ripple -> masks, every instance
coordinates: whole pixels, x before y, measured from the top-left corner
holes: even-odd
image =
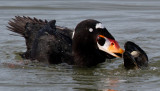
[[[26,1],[14,0],[14,2],[10,0],[6,0],[4,1],[0,1],[0,13],[1,11],[0,20],[0,32],[0,59],[0,73],[1,71],[0,80],[0,89],[10,91],[14,90],[19,91],[28,91],[33,90],[44,91],[53,90],[62,91],[89,90],[120,91],[124,91],[128,90],[139,91],[145,90],[146,91],[158,90],[159,89],[160,80],[159,75],[160,77],[160,49],[159,45],[160,35],[159,37],[160,29],[160,25],[159,20],[160,14],[159,9],[160,11],[160,1],[154,0],[150,1],[138,0],[131,1],[123,0],[120,1],[116,0],[109,1],[99,0],[100,1],[92,0],[80,0],[82,1],[68,0],[67,2],[64,0],[55,0],[53,1],[49,0],[43,1],[45,0],[30,0]],[[75,28],[76,24],[85,19],[92,18],[100,21],[106,26],[109,31],[119,42],[122,47],[126,41],[132,41],[134,42],[144,49],[149,57],[149,68],[142,70],[125,70],[123,66],[123,59],[106,60],[106,62],[100,64],[96,67],[90,68],[81,68],[65,64],[53,65],[49,66],[31,63],[26,64],[22,64],[24,60],[17,58],[17,53],[26,51],[25,40],[17,34],[7,31],[6,25],[8,21],[16,15],[25,16],[37,17],[38,18],[50,20],[55,19],[57,20],[57,25],[63,26],[71,28]]]

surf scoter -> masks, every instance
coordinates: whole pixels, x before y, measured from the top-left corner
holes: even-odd
[[[26,41],[27,50],[22,56],[29,59],[33,60],[35,59],[41,62],[43,62],[49,64],[55,64],[64,62],[70,64],[75,64],[81,66],[94,66],[98,64],[99,63],[104,62],[106,58],[111,59],[117,57],[121,57],[123,52],[118,43],[119,42],[116,42],[114,38],[102,24],[101,22],[94,20],[91,19],[85,20],[79,23],[76,27],[74,31],[68,28],[66,28],[55,25],[56,21],[54,20],[53,20],[49,22],[45,20],[44,21],[36,18],[24,17],[17,16],[11,20],[8,27],[10,31],[16,32],[24,37]]]
[[[124,46],[125,50],[125,52],[123,54],[124,63],[124,67],[127,69],[140,69],[144,68],[148,66],[148,57],[146,53],[137,45],[134,43],[130,41],[129,41],[127,42],[126,42]]]
[[[118,43],[114,38],[102,24],[101,22],[95,20],[89,19],[81,22],[77,25],[73,34],[75,34],[71,37],[73,37],[73,43],[72,48],[74,60],[75,64],[79,65],[83,65],[92,66],[96,65],[96,64],[104,62],[106,58],[111,59],[117,57],[121,57],[123,52],[123,49],[121,49]]]

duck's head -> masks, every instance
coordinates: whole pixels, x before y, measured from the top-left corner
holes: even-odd
[[[87,20],[85,20],[79,23],[76,27],[72,37],[73,39],[73,48],[72,48],[74,59],[76,63],[76,64],[80,65],[84,65],[88,66],[93,65],[97,65],[99,63],[104,62],[106,58],[110,59],[118,57],[122,57],[123,51],[124,53],[123,49],[121,49],[118,43],[114,38],[102,24],[101,22],[95,20],[89,19]]]
[[[126,69],[136,69],[139,68],[137,69],[141,68],[149,66],[148,65],[148,58],[146,54],[139,46],[134,43],[130,41],[126,42],[124,46],[125,50],[124,55],[123,53],[124,65]]]

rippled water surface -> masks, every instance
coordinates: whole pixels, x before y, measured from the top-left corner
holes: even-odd
[[[160,91],[160,0],[98,0],[100,1],[94,0],[28,0],[24,1],[18,0],[0,0],[0,90],[3,91],[62,91],[91,91],[95,90],[112,91],[126,91],[124,90],[133,91]],[[64,26],[71,28],[75,28],[76,24],[85,19],[95,19],[102,22],[110,32],[119,42],[122,48],[126,41],[132,41],[136,43],[146,51],[149,57],[150,65],[149,69],[143,70],[132,70],[128,71],[124,70],[123,65],[123,59],[118,59],[107,61],[104,63],[100,64],[96,67],[90,68],[79,68],[75,66],[66,65],[66,64],[53,65],[45,67],[32,64],[28,66],[29,65],[11,65],[14,64],[19,64],[22,60],[17,54],[17,53],[26,51],[25,43],[25,39],[14,33],[7,30],[6,26],[8,21],[12,18],[18,15],[23,16],[30,16],[48,20],[57,19],[57,25]]]

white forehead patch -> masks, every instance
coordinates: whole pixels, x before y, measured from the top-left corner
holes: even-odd
[[[75,32],[74,30],[72,34],[72,39],[73,39]]]
[[[105,28],[102,23],[97,23],[95,27],[96,29],[101,28],[101,29]]]
[[[89,28],[89,32],[93,32],[93,29],[91,28]]]

